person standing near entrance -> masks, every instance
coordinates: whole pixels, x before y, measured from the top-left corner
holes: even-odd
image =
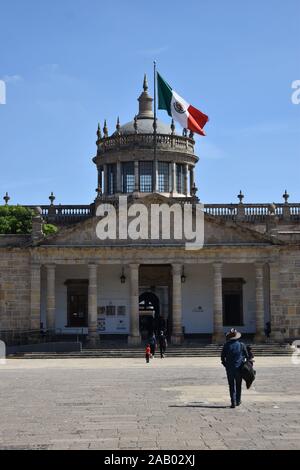
[[[167,340],[166,336],[165,336],[163,331],[161,331],[159,336],[158,340],[160,351],[161,358],[163,358],[165,354],[167,346]]]
[[[239,340],[242,334],[233,328],[226,334],[226,342],[222,349],[221,357],[221,361],[226,370],[228,382],[231,401],[231,408],[241,405],[242,377],[241,371],[240,369],[245,359],[248,359],[248,353],[245,345],[241,342]]]
[[[156,337],[154,333],[153,334],[149,341],[151,352],[151,357],[153,357],[154,359],[156,348],[157,343],[156,341]]]

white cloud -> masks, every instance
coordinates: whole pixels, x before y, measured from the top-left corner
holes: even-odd
[[[17,74],[13,75],[6,75],[1,79],[6,83],[16,83],[22,81],[23,81],[23,77]]]

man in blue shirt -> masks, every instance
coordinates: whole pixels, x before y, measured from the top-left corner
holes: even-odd
[[[241,373],[240,368],[245,359],[248,359],[248,353],[246,347],[243,343],[239,341],[241,334],[236,330],[232,328],[226,335],[226,342],[223,347],[221,355],[221,361],[226,370],[229,387],[231,402],[231,408],[235,408],[241,404],[242,376]]]

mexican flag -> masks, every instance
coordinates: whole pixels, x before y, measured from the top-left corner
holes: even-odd
[[[209,117],[191,105],[178,95],[162,77],[157,71],[158,97],[158,109],[163,109],[167,110],[168,114],[183,127],[203,136],[206,135],[203,128],[209,119]]]

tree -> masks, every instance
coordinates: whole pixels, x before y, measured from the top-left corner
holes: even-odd
[[[44,234],[44,235],[48,236],[47,235],[55,234],[58,230],[57,226],[56,226],[52,224],[43,224],[42,230]]]
[[[18,206],[0,206],[0,234],[30,234],[32,229],[32,218],[34,214],[33,210],[22,206],[16,205]]]

